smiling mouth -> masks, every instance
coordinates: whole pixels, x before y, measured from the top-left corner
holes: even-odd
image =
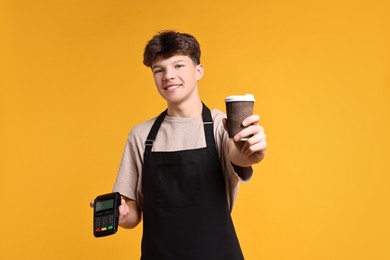
[[[170,85],[164,88],[166,90],[173,90],[178,88],[183,85],[179,84],[175,84],[177,85]]]

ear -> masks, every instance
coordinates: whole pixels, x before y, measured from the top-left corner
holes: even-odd
[[[198,64],[197,66],[196,64],[196,80],[200,80],[203,76],[204,72],[204,68],[202,64]]]

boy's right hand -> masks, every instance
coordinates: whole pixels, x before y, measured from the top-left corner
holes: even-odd
[[[126,228],[133,228],[138,225],[141,219],[141,216],[140,211],[137,205],[136,201],[128,199],[127,201],[123,198],[121,198],[121,204],[119,207],[119,218],[118,223],[121,227]],[[94,201],[93,199],[90,203],[90,207],[94,208]],[[132,209],[130,212],[130,208]]]
[[[121,198],[121,205],[119,207],[119,219],[118,224],[120,225],[125,223],[126,221],[126,219],[130,211],[130,210],[124,198]],[[93,199],[90,203],[90,207],[93,208],[94,208],[94,201]]]

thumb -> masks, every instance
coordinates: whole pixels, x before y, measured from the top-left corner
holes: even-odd
[[[223,125],[225,130],[227,131],[227,120],[228,119],[224,118],[222,120]]]
[[[125,215],[127,214],[128,208],[124,199],[122,197],[121,202],[121,206],[120,204],[119,209],[120,215]]]

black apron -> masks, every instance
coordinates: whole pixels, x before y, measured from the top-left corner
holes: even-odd
[[[158,131],[167,113],[167,110],[159,115],[150,131],[145,144],[142,185],[144,198],[143,215],[142,260],[244,260],[233,225],[227,201],[224,177],[215,145],[212,120],[210,110],[203,104],[202,115],[206,141],[206,148],[168,152],[152,152],[152,147]],[[175,137],[171,136],[173,143]]]

